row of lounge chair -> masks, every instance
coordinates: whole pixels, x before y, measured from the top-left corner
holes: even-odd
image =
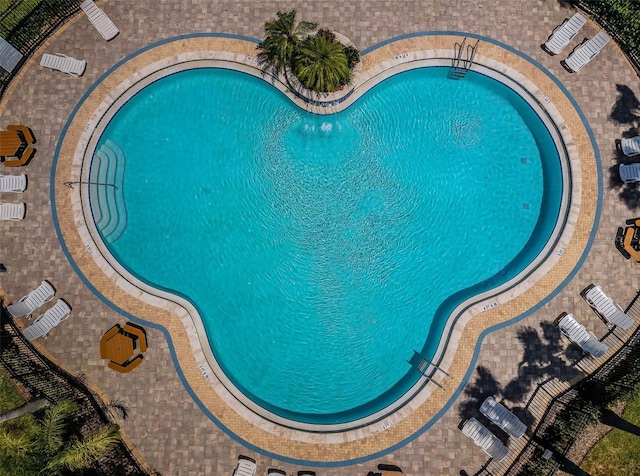
[[[25,173],[20,175],[0,175],[0,193],[16,193],[23,192],[26,188],[27,182]],[[18,221],[24,219],[26,212],[26,205],[23,203],[0,203],[0,220]]]
[[[625,313],[599,286],[591,284],[582,291],[581,295],[597,315],[601,317],[608,325],[619,327],[624,330],[628,330],[634,323],[634,319]],[[554,321],[562,333],[579,346],[583,351],[596,357],[600,357],[606,353],[608,349],[607,345],[601,342],[569,313],[564,312]],[[508,454],[508,447],[492,432],[477,419],[473,417],[465,421],[461,427],[462,432],[467,436],[489,456],[497,461],[502,461]],[[526,433],[527,427],[517,416],[490,396],[485,399],[480,408],[480,413],[511,437],[520,438]]]
[[[493,459],[500,461],[504,459],[508,453],[508,449],[501,440],[478,420],[474,416],[463,423],[462,428],[462,432],[467,436],[478,446]],[[489,419],[489,421],[496,425],[508,435],[516,438],[520,438],[526,433],[527,427],[520,419],[503,405],[499,403],[491,396],[485,399],[480,408],[480,413]]]
[[[100,8],[96,6],[93,0],[85,0],[80,6],[90,21],[103,38],[108,41],[118,36],[119,30],[106,14]],[[44,67],[49,69],[58,71],[75,76],[82,76],[86,68],[86,61],[73,58],[59,53],[53,54],[43,54],[40,64]]]
[[[636,136],[631,138],[624,138],[615,142],[618,149],[626,156],[631,157],[640,155],[640,136]],[[633,163],[631,164],[621,164],[619,167],[619,173],[621,180],[625,183],[633,183],[640,182],[640,163]]]
[[[58,299],[54,305],[34,320],[32,324],[23,330],[23,335],[30,341],[42,337],[46,337],[50,331],[63,321],[68,318],[71,312],[71,308],[67,302],[62,299]],[[56,291],[49,281],[43,280],[39,286],[31,291],[15,303],[8,306],[7,310],[12,317],[25,317],[30,318],[34,312],[49,302],[55,297]]]
[[[634,323],[634,319],[628,315],[602,290],[600,286],[590,284],[581,293],[581,295],[596,314],[604,320],[608,325],[618,327],[624,330],[628,330]],[[580,323],[575,318],[572,314],[563,312],[554,322],[565,336],[571,341],[576,344],[586,353],[599,358],[607,352],[608,346],[599,340]]]
[[[586,39],[573,50],[565,60],[561,61],[562,66],[569,72],[575,72],[579,71],[595,57],[609,43],[610,39],[608,35],[604,32],[598,32],[592,39]],[[563,51],[566,46],[575,38],[581,29],[586,23],[586,18],[579,13],[575,13],[570,19],[565,19],[565,21],[554,30],[542,47],[546,52],[552,55],[556,55]]]
[[[248,456],[240,455],[238,458],[238,462],[232,476],[254,476],[256,472],[257,466],[256,461]],[[267,469],[267,476],[286,476],[286,472],[283,470],[272,468]],[[305,470],[298,471],[297,476],[316,476],[316,472]]]

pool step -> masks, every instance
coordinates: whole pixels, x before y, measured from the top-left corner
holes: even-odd
[[[121,148],[108,138],[96,151],[91,164],[89,186],[90,201],[94,220],[104,239],[109,243],[113,243],[121,236],[127,225],[127,212],[124,197],[124,187],[125,155]]]

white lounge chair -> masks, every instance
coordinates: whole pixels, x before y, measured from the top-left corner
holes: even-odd
[[[620,177],[624,183],[632,183],[640,181],[640,163],[635,163],[633,164],[627,164],[629,165],[621,164],[619,167],[619,173]]]
[[[233,476],[254,476],[256,471],[256,461],[253,459],[246,456],[240,455],[238,458],[238,464],[234,471]]]
[[[467,436],[489,456],[497,461],[500,461],[504,459],[508,453],[508,449],[492,432],[479,422],[476,418],[472,417],[463,424],[462,432]]]
[[[25,212],[26,208],[24,203],[0,203],[0,220],[4,220],[17,221],[22,220],[25,216]]]
[[[27,182],[25,173],[20,175],[0,175],[0,192],[6,193],[13,192],[23,192],[26,188]]]
[[[586,19],[579,13],[575,13],[570,19],[566,20],[554,30],[549,38],[542,46],[544,50],[553,55],[559,54],[571,41],[577,35],[580,30],[586,23]]]
[[[84,11],[91,22],[105,40],[109,41],[119,34],[119,30],[106,14],[100,8],[96,6],[93,0],[84,0],[80,6],[83,11]]]
[[[283,470],[271,468],[269,468],[267,472],[267,476],[287,476],[287,473]]]
[[[45,280],[35,289],[22,298],[16,303],[9,305],[7,309],[10,315],[14,317],[29,316],[36,310],[46,303],[52,300],[55,295],[55,290],[49,282]]]
[[[86,68],[86,60],[80,60],[57,53],[55,54],[43,54],[40,65],[46,68],[59,71],[68,74],[78,76],[82,76]]]
[[[586,41],[577,47],[565,60],[560,63],[570,72],[576,72],[583,68],[587,64],[606,46],[610,40],[609,36],[603,32],[599,32],[592,38]]]
[[[58,299],[54,305],[44,313],[34,320],[33,324],[32,324],[23,330],[24,337],[31,341],[40,337],[46,337],[53,328],[69,317],[71,309],[67,303],[63,299]]]
[[[621,139],[621,144],[622,152],[627,156],[634,156],[640,154],[640,136],[636,136],[628,139]]]
[[[617,326],[624,330],[629,329],[634,323],[634,319],[626,314],[614,301],[603,292],[600,286],[595,286],[591,283],[581,294],[583,297],[592,308],[597,313],[610,324]]]
[[[480,412],[484,415],[491,421],[502,429],[508,434],[517,438],[521,437],[525,434],[527,427],[519,418],[501,404],[495,401],[494,397],[490,396],[485,399],[480,408]]]
[[[596,357],[600,357],[606,353],[608,349],[608,346],[600,341],[580,323],[576,320],[572,314],[562,313],[557,320],[557,324],[561,332],[571,341],[578,345],[584,352],[589,353]]]
[[[12,73],[13,71],[23,58],[22,54],[2,37],[0,37],[0,67],[9,73]]]

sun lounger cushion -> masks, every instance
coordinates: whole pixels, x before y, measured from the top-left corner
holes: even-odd
[[[586,19],[579,13],[575,13],[570,19],[565,21],[557,28],[553,32],[544,45],[544,49],[550,53],[555,55],[560,53],[571,41],[577,35],[580,30],[586,23]]]
[[[636,136],[632,138],[625,138],[621,139],[621,147],[624,154],[628,156],[632,156],[640,154],[640,136]],[[638,165],[637,163],[632,165]]]
[[[0,175],[0,192],[6,193],[17,192],[23,192],[26,188],[27,182],[25,173],[20,175]]]
[[[505,458],[508,453],[508,448],[489,430],[476,419],[473,417],[464,423],[461,431],[467,436],[488,455],[497,461],[500,461]]]
[[[17,221],[22,220],[25,215],[26,205],[23,203],[0,203],[0,220]]]
[[[611,298],[606,295],[599,286],[594,286],[592,285],[585,290],[583,296],[589,305],[604,319],[611,324],[619,327],[624,330],[628,329],[634,324],[634,319],[626,314]]]
[[[72,75],[81,76],[84,72],[86,68],[86,61],[77,59],[60,54],[43,54],[40,64],[44,67]]]
[[[587,64],[606,46],[610,40],[609,36],[603,32],[599,32],[592,38],[576,48],[566,59],[563,64],[572,72],[576,72],[583,68]]]
[[[110,19],[100,8],[96,6],[93,0],[85,0],[80,6],[83,11],[85,12],[90,21],[98,31],[104,39],[108,41],[114,38],[120,32],[115,25]]]
[[[518,438],[522,437],[526,431],[527,427],[523,422],[510,411],[501,404],[495,401],[494,397],[488,396],[480,407],[481,413],[511,436]]]
[[[49,332],[64,320],[68,318],[71,311],[71,309],[67,303],[60,298],[53,306],[35,320],[30,326],[23,330],[23,335],[30,341],[40,337],[44,337],[48,335]]]
[[[570,314],[565,313],[558,321],[558,326],[559,328],[567,338],[579,346],[584,352],[589,353],[596,357],[600,357],[606,353],[608,348],[605,344],[601,342]]]

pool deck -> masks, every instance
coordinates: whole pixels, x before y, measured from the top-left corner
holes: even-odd
[[[632,126],[616,124],[609,117],[618,96],[616,85],[637,86],[637,76],[613,43],[579,73],[569,74],[559,64],[576,42],[562,55],[550,57],[539,46],[570,12],[551,0],[534,1],[525,11],[513,2],[489,0],[466,2],[404,2],[398,7],[384,1],[299,4],[288,2],[187,2],[142,0],[132,3],[111,0],[98,3],[122,32],[112,42],[105,42],[82,13],[65,25],[30,60],[0,102],[1,127],[19,122],[30,126],[36,135],[37,153],[27,167],[3,173],[27,173],[30,185],[24,194],[3,194],[2,201],[27,203],[27,217],[21,222],[3,223],[0,260],[8,268],[0,283],[10,302],[19,298],[43,279],[49,279],[73,308],[72,317],[36,345],[73,374],[82,373],[106,401],[119,400],[129,408],[130,416],[120,423],[126,438],[141,460],[164,475],[231,474],[240,453],[258,460],[258,474],[265,474],[269,466],[297,472],[305,466],[267,457],[233,440],[209,419],[186,390],[175,368],[166,334],[158,326],[146,325],[149,346],[143,364],[127,376],[109,370],[99,355],[99,338],[109,327],[127,320],[95,296],[71,266],[58,240],[51,211],[50,194],[51,160],[69,116],[92,84],[121,59],[154,42],[190,33],[227,33],[260,39],[264,23],[279,10],[298,9],[298,19],[315,21],[347,36],[362,50],[398,36],[425,31],[464,31],[498,40],[533,58],[560,80],[579,105],[592,130],[600,152],[603,181],[601,216],[593,244],[581,267],[559,293],[523,320],[488,334],[482,341],[475,366],[482,367],[482,390],[475,385],[479,373],[474,370],[465,389],[431,427],[410,442],[376,460],[339,467],[317,467],[318,475],[364,475],[380,462],[398,464],[408,476],[457,474],[463,469],[472,474],[486,462],[486,455],[457,429],[476,392],[503,393],[509,407],[523,407],[536,382],[522,376],[535,365],[540,380],[553,375],[567,379],[576,375],[562,354],[568,343],[545,333],[542,323],[550,322],[563,311],[571,312],[599,337],[605,334],[607,328],[588,308],[578,293],[589,283],[600,284],[617,301],[625,306],[640,287],[637,263],[624,259],[613,245],[616,229],[637,214],[619,196],[624,189],[616,182],[617,160],[613,142]],[[536,286],[537,292],[524,293],[517,306],[534,307],[571,272],[590,238],[589,220],[596,218],[597,176],[587,137],[579,131],[579,118],[564,110],[560,98],[552,97],[572,132],[583,161],[581,224],[559,263]],[[291,456],[291,441],[285,438],[265,443],[271,452],[302,460],[337,461],[356,459],[398,442],[394,428],[373,438],[327,448],[322,445],[300,447],[300,453]],[[461,341],[460,364],[454,363],[454,384],[444,383],[453,390],[464,380],[476,337],[497,312],[515,312],[507,305],[475,318]],[[134,315],[170,329],[178,363],[194,359],[184,328],[162,320],[154,308],[140,304]],[[79,79],[39,67],[41,53],[59,53],[87,60],[87,71]],[[363,62],[374,66],[408,50],[421,49],[406,39],[370,52]],[[434,393],[420,411],[437,413],[450,395]],[[548,79],[534,68],[519,64],[517,68],[538,85]],[[97,272],[89,277],[98,289],[111,287],[112,280]],[[217,407],[221,420],[233,421],[237,417],[222,405]],[[208,395],[205,381],[190,385],[195,395]],[[73,226],[76,216],[59,212],[58,221]],[[592,37],[598,28],[590,22],[579,36]],[[194,383],[193,369],[180,365],[188,381]],[[506,64],[519,61],[506,53],[500,60]],[[418,425],[421,419],[408,416],[406,425]],[[235,43],[231,41],[219,48],[232,51]],[[77,262],[80,268],[93,266],[87,254],[87,263]],[[58,162],[71,159],[63,149]],[[260,429],[255,430],[256,444],[261,445]],[[100,85],[98,92],[106,95],[111,89]],[[56,181],[56,202],[62,184]],[[126,67],[138,68],[135,60]]]

